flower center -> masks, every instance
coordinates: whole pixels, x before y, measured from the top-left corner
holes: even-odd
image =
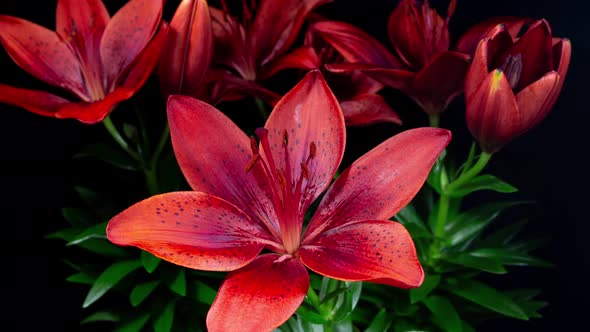
[[[281,239],[285,249],[290,254],[295,254],[299,247],[300,243],[304,212],[301,205],[303,193],[303,182],[309,180],[309,166],[316,154],[316,146],[314,142],[310,142],[308,155],[299,165],[293,167],[300,167],[301,171],[298,178],[294,178],[292,162],[298,162],[290,159],[288,135],[286,129],[282,134],[282,147],[284,162],[284,168],[280,168],[274,159],[270,146],[268,135],[268,130],[264,128],[258,128],[255,132],[259,139],[263,151],[266,158],[262,158],[255,138],[251,136],[251,148],[254,156],[246,167],[248,173],[257,163],[261,163],[263,169],[268,180],[272,193],[272,201],[278,216],[281,234]]]
[[[503,71],[508,80],[511,87],[514,90],[517,86],[521,76],[522,70],[522,58],[521,54],[513,55],[509,54],[502,65],[500,66],[499,70]]]

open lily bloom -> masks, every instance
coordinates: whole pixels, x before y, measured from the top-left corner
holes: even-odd
[[[207,316],[207,325],[210,331],[269,331],[286,321],[302,303],[309,287],[309,277],[305,267],[323,275],[342,280],[375,282],[403,288],[417,287],[422,283],[424,274],[411,237],[401,224],[388,220],[411,200],[423,184],[435,160],[450,141],[450,131],[436,128],[422,128],[405,131],[387,140],[351,164],[329,188],[304,230],[304,218],[309,207],[329,185],[343,157],[345,141],[345,127],[341,108],[319,71],[312,71],[278,102],[264,127],[256,130],[259,141],[249,137],[222,113],[204,102],[185,96],[171,96],[168,103],[168,115],[173,146],[179,164],[194,192],[172,192],[151,197],[132,206],[114,217],[108,224],[107,237],[115,244],[136,246],[172,263],[191,268],[214,271],[229,271]]]
[[[489,153],[494,153],[511,140],[533,128],[545,118],[554,105],[560,93],[568,70],[571,54],[571,42],[567,39],[553,37],[549,24],[544,20],[536,20],[521,37],[515,38],[503,24],[497,26],[479,43],[465,81],[466,119],[469,130],[478,141],[482,149]]]
[[[309,13],[319,6],[333,0],[263,0],[259,1],[242,1],[243,5],[241,16],[241,22],[230,14],[225,1],[221,1],[224,6],[223,10],[211,7],[212,24],[215,41],[215,55],[212,68],[207,77],[210,88],[208,100],[213,103],[223,100],[232,100],[242,98],[248,95],[252,95],[273,104],[281,97],[275,93],[265,88],[259,84],[261,79],[265,79],[262,74],[270,63],[288,51],[295,41],[297,36]]]
[[[133,96],[147,79],[158,60],[167,28],[161,21],[163,0],[130,0],[111,18],[101,0],[59,0],[57,5],[56,26],[55,32],[33,23],[16,17],[0,15],[0,41],[8,54],[22,69],[46,83],[66,90],[69,94],[66,98],[48,92],[0,85],[0,102],[11,104],[41,115],[62,118],[74,118],[84,123],[90,124],[102,121],[111,111],[116,104]]]
[[[349,64],[327,64],[328,70],[340,73],[354,71],[360,71],[386,85],[401,91],[410,97],[428,114],[438,114],[444,110],[452,99],[462,92],[465,74],[469,65],[470,57],[466,54],[450,50],[448,23],[456,4],[455,0],[450,1],[446,19],[441,17],[430,5],[428,1],[402,0],[391,14],[389,18],[388,28],[389,36],[394,52],[391,51],[367,33],[352,25],[342,22],[333,21],[317,22],[313,27],[322,37],[342,54]]]
[[[305,33],[304,45],[281,57],[267,66],[263,75],[270,76],[281,70],[292,69],[310,70],[315,69],[320,69],[340,102],[347,126],[361,126],[384,122],[401,124],[401,119],[393,110],[382,96],[377,93],[385,86],[383,84],[360,72],[351,72],[344,74],[335,74],[325,70],[323,64],[345,62],[341,55],[329,44],[324,41],[312,28]]]

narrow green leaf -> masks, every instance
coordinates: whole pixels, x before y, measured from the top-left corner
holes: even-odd
[[[161,281],[157,280],[156,281],[152,281],[139,284],[135,286],[132,290],[130,294],[130,301],[132,306],[136,307],[148,297],[154,290],[158,286]]]
[[[416,288],[410,289],[409,293],[410,295],[410,303],[414,304],[422,300],[428,296],[439,284],[441,279],[440,275],[432,274],[426,274],[424,281],[420,287]]]
[[[381,308],[377,314],[373,319],[367,328],[364,332],[385,332],[389,331],[389,329],[392,323],[392,318],[388,316],[385,308]]]
[[[499,260],[492,257],[485,257],[473,255],[472,253],[462,253],[457,255],[445,257],[444,259],[449,262],[455,264],[470,268],[477,269],[486,272],[498,274],[503,274],[507,272]]]
[[[137,259],[132,261],[127,261],[114,263],[101,273],[94,283],[86,297],[83,304],[83,308],[88,307],[99,299],[109,290],[125,277],[140,267],[140,263]]]
[[[174,292],[182,296],[186,296],[186,291],[187,287],[185,271],[183,267],[178,267],[178,271],[176,275],[172,280],[168,281],[167,282],[168,287]]]
[[[141,261],[144,268],[147,272],[151,274],[157,267],[161,261],[161,259],[146,251],[141,250]]]
[[[90,224],[96,224],[96,218],[92,214],[85,210],[80,208],[69,207],[65,207],[61,209],[62,215],[67,222],[71,225],[75,227],[82,226],[86,226]]]
[[[106,230],[107,222],[101,223],[90,227],[86,229],[77,235],[68,243],[65,245],[68,246],[75,245],[91,239],[106,239]]]
[[[503,211],[509,207],[526,203],[522,201],[506,201],[504,202],[494,202],[485,204],[478,206],[459,215],[449,221],[445,228],[446,236],[450,245],[453,246],[457,245],[465,241],[473,239],[476,236],[492,221]]]
[[[296,313],[304,320],[311,323],[316,324],[324,324],[328,322],[328,320],[320,314],[318,313],[314,310],[307,307],[307,305],[302,305],[297,309]]]
[[[85,146],[84,146],[78,154],[74,155],[74,158],[86,158],[90,157],[107,163],[118,168],[126,170],[135,171],[139,169],[137,163],[130,156],[119,149],[113,147],[102,143],[97,143]]]
[[[120,319],[119,315],[116,313],[108,311],[100,311],[92,314],[88,316],[80,322],[81,325],[94,322],[118,322]]]
[[[117,246],[113,244],[106,239],[102,238],[90,238],[76,244],[76,246],[80,247],[91,252],[104,256],[119,258],[128,258],[131,256],[129,251],[122,247]]]
[[[438,326],[444,331],[449,332],[462,332],[462,321],[453,305],[446,298],[439,296],[431,296],[423,300],[423,301],[427,307],[433,314],[433,322]]]
[[[419,238],[421,237],[428,238],[432,237],[432,235],[421,218],[412,204],[408,204],[403,209],[399,211],[393,219],[398,221],[403,224],[410,233],[413,238]]]
[[[442,178],[444,169],[443,160],[444,156],[441,155],[435,162],[432,167],[430,173],[429,173],[426,181],[428,185],[432,187],[439,195],[442,191]]]
[[[60,230],[46,235],[45,238],[48,239],[60,239],[69,242],[77,236],[80,232],[80,230],[76,228],[65,228],[67,229]]]
[[[477,257],[488,258],[494,259],[500,262],[505,265],[524,266],[547,267],[553,267],[554,265],[544,260],[511,249],[499,248],[481,248],[471,252],[470,255]]]
[[[494,311],[507,316],[523,320],[528,320],[528,316],[526,314],[511,298],[495,289],[483,283],[477,281],[464,279],[459,280],[450,278],[447,279],[448,285],[447,290],[452,293],[467,300]]]
[[[486,174],[477,176],[466,182],[462,185],[446,193],[452,197],[462,197],[466,196],[471,193],[477,191],[486,190],[490,190],[501,193],[511,193],[516,192],[519,190],[511,185],[503,181],[492,175]]]
[[[153,327],[155,332],[169,332],[172,328],[174,318],[175,302],[169,302],[158,315],[153,318]]]
[[[512,222],[506,226],[503,227],[492,233],[480,241],[478,242],[479,246],[484,247],[500,247],[509,243],[523,228],[528,221],[529,220],[524,219],[516,222]]]
[[[75,283],[91,285],[94,283],[95,279],[94,277],[88,274],[84,273],[76,273],[66,278],[66,281]]]
[[[125,322],[114,330],[114,332],[140,332],[149,319],[150,318],[150,314],[148,313],[144,313]]]
[[[195,296],[196,300],[206,304],[211,305],[217,294],[216,290],[205,283],[196,280],[195,285]]]
[[[475,156],[477,145],[475,141],[473,141],[470,148],[468,155],[465,162],[463,164],[458,170],[462,171],[461,172],[460,175],[464,174],[467,170],[471,168],[475,159]],[[458,175],[455,175],[454,179],[458,177]]]
[[[362,291],[363,282],[359,281],[360,282],[345,282],[345,285],[348,287],[351,294],[352,306],[352,311],[356,307],[360,298]]]

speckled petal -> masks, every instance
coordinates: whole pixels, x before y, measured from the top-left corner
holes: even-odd
[[[300,258],[307,267],[318,273],[332,278],[349,281],[370,281],[403,288],[420,287],[424,277],[424,273],[417,256],[415,246],[409,233],[401,224],[393,221],[367,220],[357,222],[332,229],[323,233],[311,242],[303,245],[300,250]]]
[[[191,268],[212,271],[230,271],[241,267],[252,261],[264,247],[264,231],[243,212],[231,204],[217,197],[198,192],[174,192],[154,196],[135,204],[117,215],[110,220],[107,227],[107,238],[117,245],[136,246],[172,263]]]
[[[106,28],[102,37],[100,47],[100,53],[107,87],[111,87],[113,83],[117,81],[119,77],[143,50],[150,41],[156,32],[161,20],[163,5],[163,0],[131,0],[122,7],[112,18]]]
[[[331,181],[343,157],[345,142],[345,124],[343,115],[338,101],[326,83],[320,71],[312,70],[301,81],[278,102],[268,119],[265,128],[269,130],[268,138],[274,161],[284,173],[287,181],[287,187],[295,188],[297,181],[302,175],[302,169],[301,164],[309,157],[312,143],[316,146],[316,153],[307,166],[309,171],[307,180],[303,182],[302,191],[302,211],[325,190],[327,186]],[[287,150],[288,149],[290,169],[287,171],[285,152],[283,141],[285,131],[288,136]]]
[[[321,232],[344,224],[360,220],[371,219],[385,220],[390,218],[405,206],[416,194],[423,184],[434,162],[450,141],[452,135],[448,130],[436,128],[417,128],[404,131],[385,141],[358,159],[345,170],[325,194],[305,233],[304,242],[308,243]]]
[[[207,327],[209,332],[224,332],[229,331],[252,332],[269,332],[281,325],[293,315],[304,299],[309,287],[309,276],[304,266],[297,259],[273,254],[266,254],[257,258],[251,263],[241,269],[229,273],[219,290],[207,316]]]

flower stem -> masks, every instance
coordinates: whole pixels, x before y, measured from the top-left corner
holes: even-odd
[[[136,160],[140,160],[139,155],[129,147],[129,145],[119,132],[111,120],[110,116],[107,116],[102,122],[109,133],[122,149],[128,153],[132,158]]]
[[[456,179],[450,183],[444,189],[445,192],[450,193],[455,189],[459,187],[479,174],[485,167],[488,163],[492,156],[492,153],[482,152],[477,161],[470,169],[466,171],[462,174]]]
[[[439,127],[440,125],[440,115],[438,114],[429,114],[429,123],[430,127]]]
[[[150,164],[154,169],[157,164],[157,162],[162,152],[164,147],[168,141],[168,140],[170,136],[170,130],[168,124],[166,124],[164,129],[158,142],[151,159]]]

